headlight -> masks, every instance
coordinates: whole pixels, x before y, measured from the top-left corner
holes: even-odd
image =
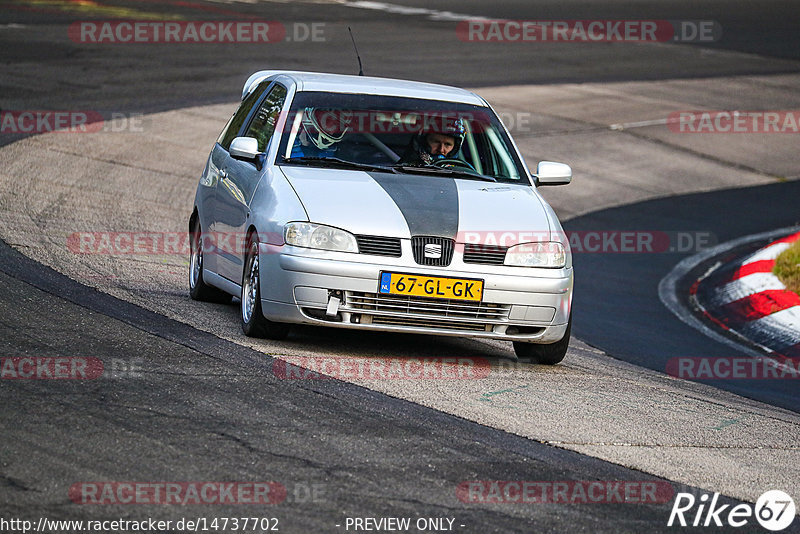
[[[516,245],[509,248],[506,254],[504,264],[510,266],[536,267],[547,268],[563,268],[566,264],[566,254],[564,246],[558,242],[534,242]]]
[[[291,245],[310,248],[343,252],[358,252],[358,248],[355,237],[350,233],[343,230],[323,225],[312,223],[298,222],[288,223],[285,227],[285,239],[286,243]]]

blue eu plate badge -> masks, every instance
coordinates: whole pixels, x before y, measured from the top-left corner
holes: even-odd
[[[382,273],[380,283],[380,293],[389,293],[390,291],[391,277],[391,273]]]

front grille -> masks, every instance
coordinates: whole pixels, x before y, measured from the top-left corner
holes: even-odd
[[[453,329],[473,331],[491,331],[494,324],[507,324],[510,305],[480,302],[469,302],[452,299],[436,299],[424,297],[377,294],[377,293],[348,292],[346,296],[346,308],[342,310],[371,316],[371,324],[411,326],[444,329]]]
[[[464,254],[463,259],[464,263],[496,265],[503,265],[508,248],[498,246],[475,244],[465,244],[464,249]]]
[[[360,253],[367,254],[387,256],[398,257],[402,256],[401,249],[401,242],[399,238],[377,236],[357,235],[356,240]]]
[[[452,260],[454,247],[454,240],[445,238],[428,236],[416,236],[411,239],[412,249],[415,261],[420,265],[435,266],[448,266]]]

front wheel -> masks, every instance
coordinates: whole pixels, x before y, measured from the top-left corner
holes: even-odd
[[[567,353],[570,337],[572,321],[571,315],[563,338],[561,340],[551,344],[538,344],[514,341],[513,344],[515,352],[519,360],[527,362],[549,365],[554,365],[562,361]]]
[[[204,256],[203,243],[199,221],[195,221],[190,230],[190,255],[189,278],[189,289],[190,297],[194,300],[221,303],[230,303],[232,296],[217,288],[208,285],[204,282],[203,275],[203,261]]]
[[[251,337],[259,337],[277,340],[283,339],[287,336],[289,329],[288,325],[267,320],[262,313],[260,290],[260,269],[258,236],[254,232],[248,240],[247,250],[244,265],[242,283],[241,306],[241,324],[244,334]]]

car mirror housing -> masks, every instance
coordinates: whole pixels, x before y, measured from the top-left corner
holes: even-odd
[[[537,185],[561,185],[570,184],[572,177],[572,170],[570,166],[563,163],[547,161],[540,161],[537,167],[537,171],[534,177]]]
[[[263,164],[263,154],[259,152],[257,139],[249,137],[235,137],[231,143],[229,151],[231,156],[234,158],[249,161],[255,163],[257,168],[260,170]]]

